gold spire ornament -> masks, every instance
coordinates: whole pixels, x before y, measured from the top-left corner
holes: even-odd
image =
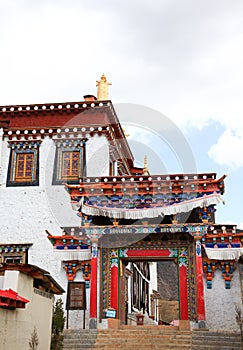
[[[122,130],[124,134],[124,135],[126,138],[130,136],[131,135],[127,133],[123,127]]]
[[[109,85],[112,85],[112,83],[107,82],[106,75],[105,77],[104,73],[103,73],[99,81],[98,80],[96,81],[97,91],[97,100],[107,100],[109,99],[108,94],[109,96],[108,89]]]
[[[144,159],[144,164],[143,171],[143,175],[149,175],[148,164],[147,157],[145,154]]]

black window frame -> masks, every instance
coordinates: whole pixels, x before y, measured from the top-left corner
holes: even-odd
[[[9,187],[33,186],[39,186],[39,154],[40,142],[19,142],[10,144],[10,153],[8,169],[6,186]],[[18,155],[21,154],[33,154],[32,171],[32,177],[31,181],[23,179],[22,181],[16,177],[16,170]]]
[[[86,176],[86,154],[85,149],[86,139],[81,139],[83,140],[71,140],[55,141],[56,145],[56,150],[55,154],[54,167],[53,174],[52,185],[62,185],[65,183],[72,184],[76,184],[78,183],[80,178]],[[80,167],[78,176],[74,179],[62,176],[63,170],[63,154],[66,152],[78,152],[80,153],[79,164],[80,162]]]

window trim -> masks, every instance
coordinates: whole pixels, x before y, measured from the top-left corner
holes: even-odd
[[[78,175],[79,178],[81,174],[82,156],[80,150],[70,150],[66,149],[61,151],[61,170],[60,168],[61,176],[62,180],[66,181],[75,180]],[[75,154],[79,154],[78,157],[78,168],[77,170],[78,174],[76,175],[73,175],[73,164],[74,156]],[[69,154],[68,162],[70,167],[69,166],[69,170],[70,174],[65,174],[65,170],[66,170],[64,165],[65,161],[64,156],[65,158],[65,154]]]
[[[10,153],[8,169],[7,180],[6,185],[7,187],[32,186],[39,186],[39,149],[40,143],[18,143],[10,145]],[[17,178],[16,175],[18,160],[18,154],[29,154],[33,154],[33,160],[31,173],[33,178],[30,180]]]
[[[77,140],[79,141],[73,140],[66,140],[62,142],[56,142],[56,148],[53,174],[52,185],[63,185],[64,183],[73,184],[77,184],[79,180],[79,178],[84,176],[85,172],[85,167],[86,163],[85,158],[86,157],[85,152],[85,144],[86,140]],[[63,171],[63,154],[66,152],[79,152],[79,173],[77,177],[78,178],[65,177],[62,175]]]

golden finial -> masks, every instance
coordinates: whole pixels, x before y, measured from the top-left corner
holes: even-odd
[[[149,175],[148,164],[147,160],[147,156],[145,154],[144,159],[144,164],[143,171],[143,175]]]
[[[106,77],[103,72],[100,80],[98,82],[98,80],[96,81],[97,91],[97,100],[108,100],[108,86],[113,84],[108,82],[107,81]]]
[[[123,127],[122,129],[124,134],[126,138],[130,136],[131,135],[127,133]]]

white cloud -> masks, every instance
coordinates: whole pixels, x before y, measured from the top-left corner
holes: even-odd
[[[237,224],[237,228],[243,230],[243,222]]]
[[[243,222],[238,222],[238,223],[230,221],[231,220],[224,220],[223,225],[232,225],[236,226],[237,229],[239,229],[243,230]]]
[[[206,0],[202,1],[188,0],[154,0],[152,5],[146,0],[102,0],[85,1],[79,0],[0,0],[0,34],[1,44],[0,67],[0,105],[82,100],[85,93],[96,93],[95,84],[103,72],[112,83],[110,90],[110,97],[115,104],[122,102],[146,106],[156,110],[166,116],[181,130],[192,132],[194,127],[201,130],[214,121],[220,123],[226,130],[211,148],[209,154],[219,165],[226,165],[233,169],[242,168],[243,102],[242,96],[243,86],[243,20],[243,0]],[[164,146],[153,136],[153,142],[141,133],[135,135],[138,148],[143,144],[147,147],[146,152],[151,150],[151,160],[155,153],[160,159],[154,158],[167,172],[170,152],[163,154]],[[189,168],[188,163],[196,163],[183,158],[187,146],[181,147],[177,135],[169,136],[169,145],[177,157],[175,161],[182,169]],[[149,114],[137,123],[160,132],[164,124],[160,117],[152,119]],[[198,149],[202,143],[202,139],[198,141]],[[237,212],[238,208],[232,210],[233,215]],[[139,159],[142,163],[144,152]],[[127,118],[126,122],[134,120]]]
[[[236,131],[231,129],[227,129],[219,138],[216,143],[210,149],[208,153],[209,157],[211,158],[220,165],[225,165],[234,170],[239,167],[243,167],[243,129]]]

